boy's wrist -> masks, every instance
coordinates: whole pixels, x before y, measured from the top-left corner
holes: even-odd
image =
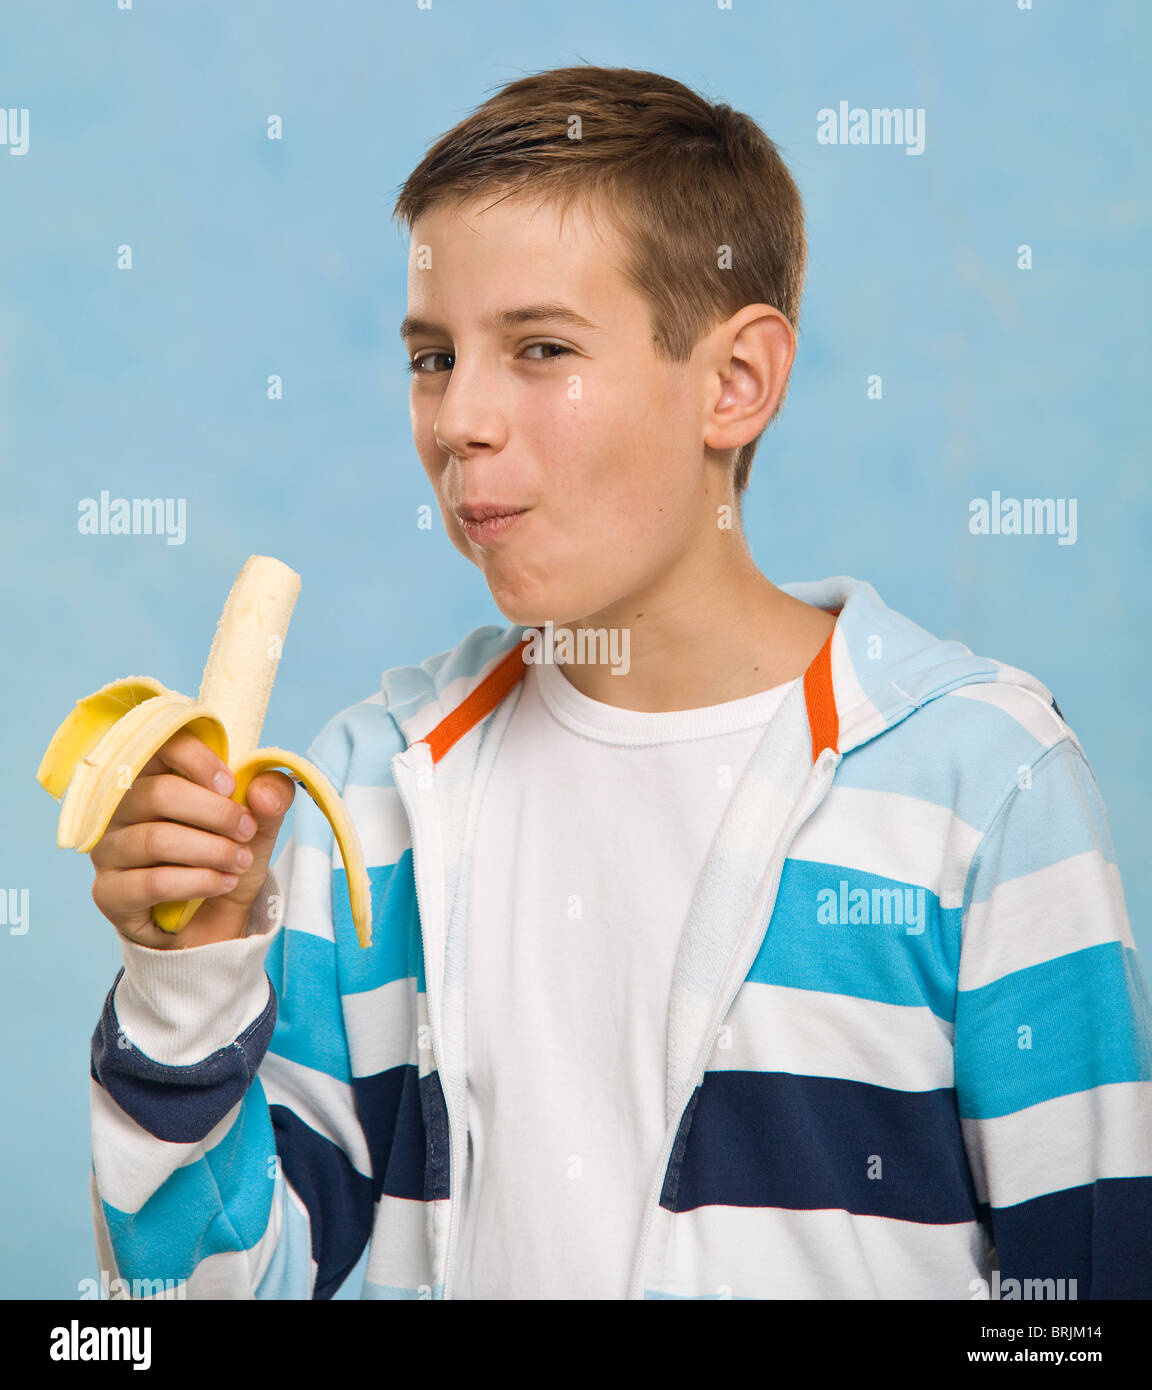
[[[277,900],[275,891],[262,894],[250,915],[248,935],[183,950],[155,950],[121,937],[124,970],[114,989],[114,1005],[122,1035],[130,1043],[153,1060],[171,1066],[192,1065],[233,1042],[267,1008],[271,986],[263,965],[279,924],[266,899]]]

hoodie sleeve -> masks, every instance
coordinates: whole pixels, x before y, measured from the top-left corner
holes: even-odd
[[[1065,737],[1020,771],[973,856],[964,899],[960,969],[955,1018],[955,1084],[965,1146],[996,1251],[1001,1298],[1152,1299],[1152,1014],[1147,983],[1133,942],[1104,805],[1096,781],[1076,742]]]
[[[276,860],[244,939],[178,951],[157,951],[122,940],[123,967],[109,994],[92,1040],[91,1093],[93,1160],[90,1184],[98,1254],[121,1295],[237,1299],[329,1299],[356,1263],[369,1237],[372,1207],[367,1149],[347,1076],[347,1041],[333,962],[333,898],[337,876],[331,865],[331,828],[303,788],[292,809],[294,833]]]

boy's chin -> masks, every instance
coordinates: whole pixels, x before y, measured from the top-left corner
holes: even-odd
[[[560,617],[560,613],[569,614],[569,608],[565,601],[550,602],[546,597],[524,598],[490,590],[494,603],[509,623],[525,627],[542,627],[549,621],[556,627],[576,620],[575,615]]]
[[[581,584],[549,584],[547,576],[534,573],[530,577],[495,571],[485,576],[492,600],[508,622],[525,627],[543,627],[548,621],[555,627],[579,624],[589,615],[602,612],[615,598],[606,596],[604,583],[588,582]],[[523,584],[516,581],[522,577],[526,580]]]
[[[550,616],[538,606],[527,605],[498,600],[493,596],[494,602],[507,621],[511,624],[526,627],[532,627],[543,626]]]

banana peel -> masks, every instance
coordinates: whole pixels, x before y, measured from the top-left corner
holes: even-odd
[[[356,828],[335,787],[315,765],[295,753],[275,747],[257,748],[284,640],[300,585],[300,576],[275,558],[255,555],[248,559],[230,592],[215,634],[197,701],[170,689],[151,677],[131,676],[108,684],[78,702],[53,735],[36,774],[39,784],[61,803],[56,844],[87,854],[103,835],[126,791],[157,751],[182,728],[202,739],[229,767],[236,781],[232,800],[243,804],[252,779],[265,770],[286,769],[303,784],[332,827],[346,873],[352,917],[361,948],[371,945],[371,901],[369,880]],[[154,905],[151,919],[163,931],[177,934],[185,928],[204,899]]]

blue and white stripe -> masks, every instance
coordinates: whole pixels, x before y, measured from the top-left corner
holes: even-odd
[[[670,998],[666,1152],[653,1181],[630,1296],[637,1298],[967,1298],[996,1265],[1002,1277],[1076,1279],[1078,1298],[1152,1297],[1152,1006],[1129,927],[1104,805],[1080,745],[1035,677],[933,636],[884,605],[869,584],[841,577],[784,588],[839,615],[829,654],[839,739],[813,762],[809,709],[799,682],[768,727],[726,811],[685,928]],[[124,961],[92,1040],[93,1200],[99,1250],[122,1279],[187,1279],[188,1297],[329,1298],[369,1246],[364,1298],[449,1298],[466,1147],[464,1015],[472,835],[483,789],[520,686],[434,762],[425,739],[519,643],[523,628],[484,627],[421,666],[387,671],[380,691],[331,720],[308,752],[343,794],[363,841],[372,886],[373,946],[359,949],[332,831],[305,793],[298,794],[293,831],[266,888],[284,899],[284,918],[259,917],[245,940],[184,952],[154,952],[123,942]],[[895,921],[820,918],[820,902],[891,903],[893,891],[924,905],[923,931]]]

